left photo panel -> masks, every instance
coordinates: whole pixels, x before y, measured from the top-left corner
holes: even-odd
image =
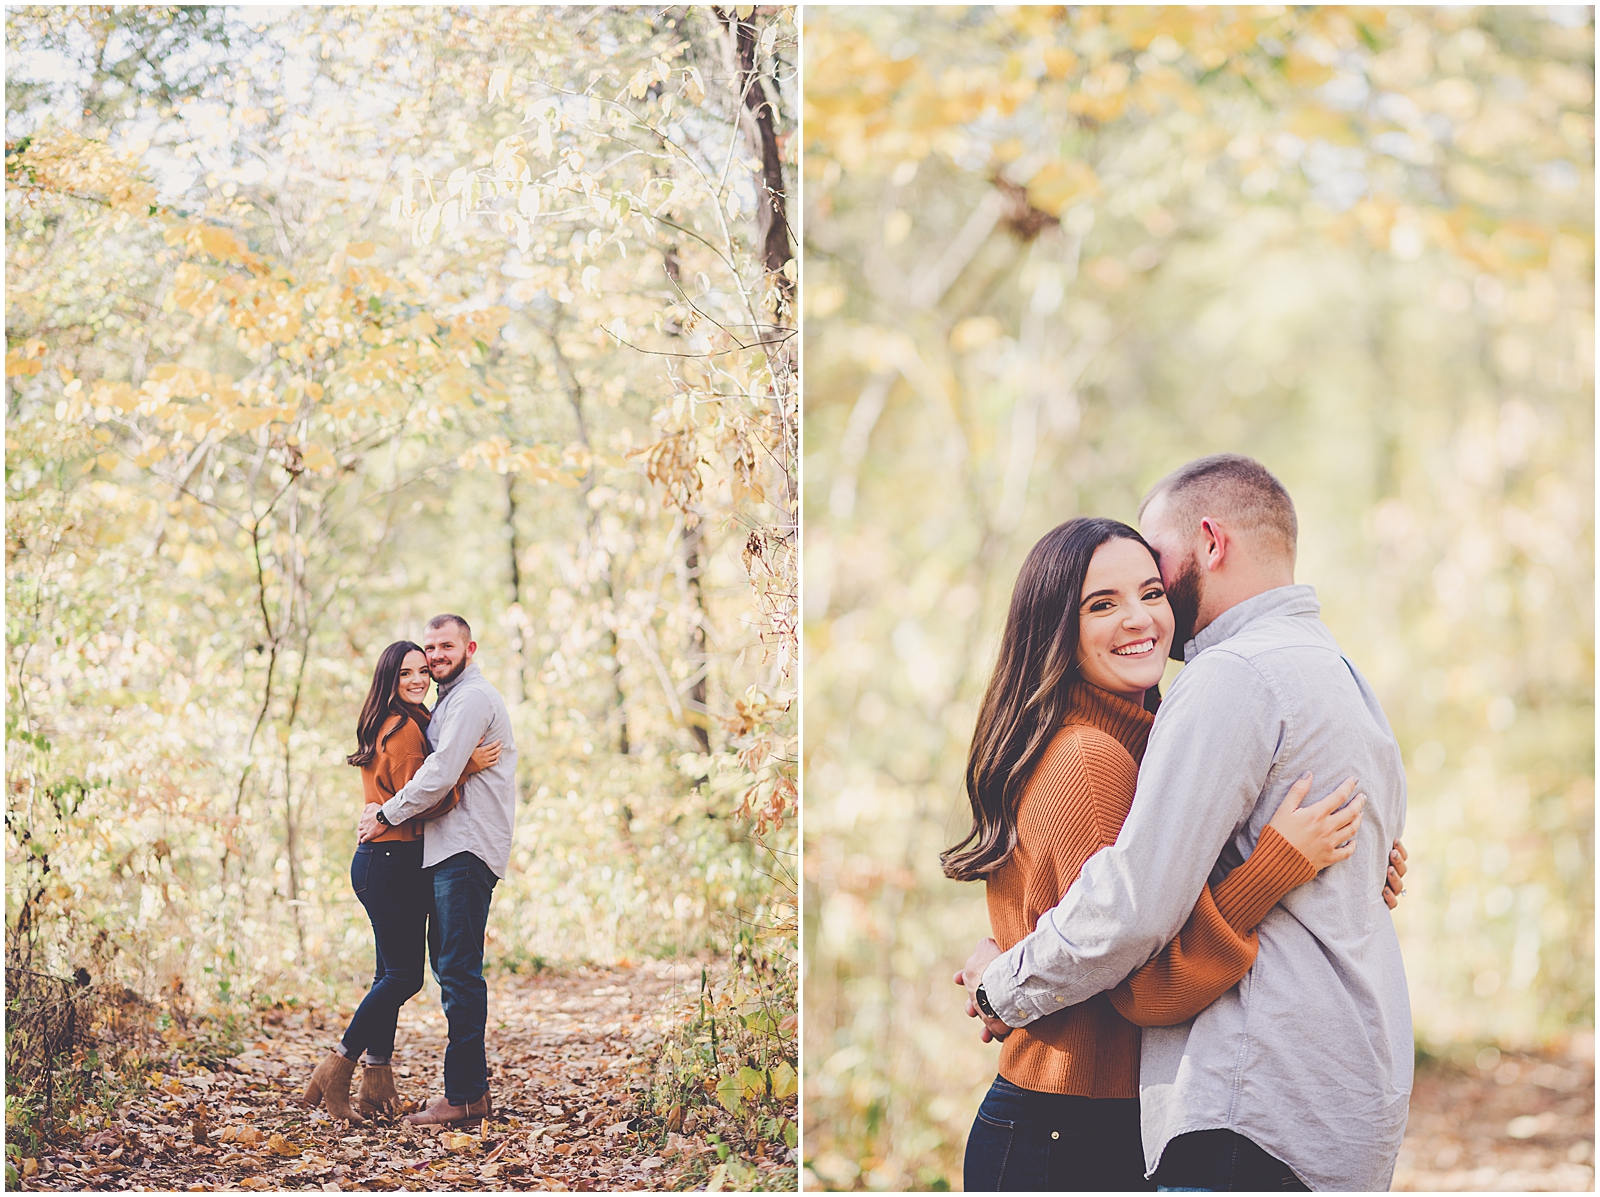
[[[67,6],[6,11],[6,1188],[14,1190],[795,1190],[798,1186],[798,260],[798,27],[793,7],[262,8]]]

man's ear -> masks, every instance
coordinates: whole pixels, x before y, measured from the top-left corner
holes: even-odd
[[[1231,539],[1226,529],[1209,517],[1201,519],[1201,531],[1204,544],[1202,566],[1210,572],[1222,567],[1226,561],[1231,545]]]
[[[468,658],[471,658],[475,653],[477,646],[475,641],[470,641],[466,647],[466,654]]]

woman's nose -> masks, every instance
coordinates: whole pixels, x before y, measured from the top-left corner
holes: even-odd
[[[1134,604],[1124,609],[1123,625],[1132,630],[1138,630],[1149,626],[1153,623],[1153,619],[1149,611],[1141,604]]]

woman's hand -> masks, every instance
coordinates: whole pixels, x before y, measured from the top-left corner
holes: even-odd
[[[490,743],[481,743],[472,753],[465,773],[470,774],[485,770],[495,765],[499,758],[501,750],[501,740]]]
[[[1313,776],[1307,772],[1295,783],[1269,823],[1320,871],[1330,865],[1348,857],[1354,852],[1354,840],[1360,825],[1366,795],[1349,798],[1358,782],[1353,776],[1321,801],[1306,807],[1299,806],[1310,791]]]
[[[1391,850],[1389,867],[1387,872],[1385,885],[1382,895],[1385,902],[1391,910],[1397,907],[1399,896],[1405,893],[1404,878],[1407,871],[1407,863],[1408,855],[1400,840],[1396,839]]]

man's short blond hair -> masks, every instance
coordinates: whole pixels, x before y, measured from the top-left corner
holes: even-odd
[[[1298,527],[1294,506],[1286,489],[1272,473],[1253,458],[1236,454],[1216,454],[1192,461],[1160,480],[1145,497],[1139,508],[1140,519],[1154,498],[1165,497],[1171,517],[1189,531],[1203,518],[1215,517],[1233,524],[1238,531],[1261,536],[1271,545],[1282,549],[1292,559],[1296,556]]]
[[[458,626],[461,634],[466,641],[471,642],[472,634],[470,626],[464,618],[454,613],[441,613],[431,618],[426,625],[426,630],[431,631],[450,624]]]

